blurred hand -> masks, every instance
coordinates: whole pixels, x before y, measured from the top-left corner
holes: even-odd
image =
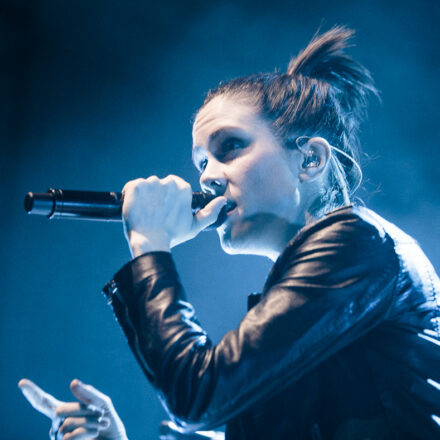
[[[80,402],[62,402],[44,391],[31,381],[27,379],[21,379],[18,385],[26,398],[34,408],[52,420],[52,426],[50,430],[50,437],[54,440],[78,440],[95,438],[101,440],[127,440],[126,431],[120,419],[113,406],[111,399],[90,385],[86,385],[76,379],[71,382],[70,387],[73,394]]]
[[[150,251],[168,251],[175,246],[193,238],[205,228],[216,221],[221,209],[226,203],[227,199],[221,196],[211,201],[208,205],[193,216],[191,208],[192,196],[191,185],[178,176],[170,175],[163,179],[153,176],[146,179],[138,179],[127,182],[122,191],[123,199],[122,211],[126,237],[134,257]]]

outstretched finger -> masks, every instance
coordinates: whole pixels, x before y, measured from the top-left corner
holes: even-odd
[[[27,379],[21,379],[18,384],[23,394],[32,406],[38,411],[50,418],[54,417],[56,407],[62,403],[62,402],[57,399],[44,391],[31,381]]]
[[[94,409],[94,407],[108,409],[110,402],[110,398],[92,386],[83,383],[77,379],[75,379],[71,382],[70,387],[72,392],[75,397],[82,402],[88,404],[90,409]]]

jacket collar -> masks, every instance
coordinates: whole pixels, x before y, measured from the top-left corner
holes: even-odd
[[[354,205],[350,204],[335,209],[327,213],[322,217],[313,222],[306,225],[297,232],[288,243],[273,265],[269,273],[264,286],[262,295],[279,280],[285,268],[287,261],[291,255],[293,250],[297,247],[313,232],[321,228],[326,224],[333,222],[334,218],[351,211]]]

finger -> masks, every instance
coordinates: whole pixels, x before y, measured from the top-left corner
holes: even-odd
[[[170,174],[171,175],[168,175],[164,178],[159,181],[163,184],[173,184],[177,186],[179,179],[182,180],[184,180],[177,176]]]
[[[160,200],[153,199],[161,194],[157,189],[160,185],[160,179],[156,176],[151,176],[146,179],[139,178],[129,182],[124,186],[122,194],[123,196],[122,212],[125,218],[133,204],[134,203],[140,204],[138,202],[144,203],[147,201],[149,205],[159,202],[160,204]]]
[[[63,403],[56,408],[55,413],[58,417],[62,418],[71,417],[92,416],[99,417],[103,415],[104,411],[100,409],[93,405],[87,405],[83,403],[77,402],[67,402]]]
[[[110,419],[106,417],[106,418],[99,419],[96,417],[67,417],[63,422],[59,428],[59,432],[63,434],[63,435],[67,433],[72,432],[76,429],[81,427],[90,430],[100,430],[107,429],[110,424]]]
[[[191,188],[190,184],[186,181],[180,177],[175,175],[169,175],[162,179],[163,184],[164,183],[172,183],[177,187],[181,189],[190,188]]]
[[[209,203],[194,216],[194,228],[197,232],[197,233],[204,229],[215,222],[219,215],[222,208],[226,205],[227,201],[226,197],[221,196],[216,198]]]
[[[89,405],[94,405],[98,408],[103,408],[107,409],[109,406],[111,401],[110,398],[92,386],[83,383],[77,379],[74,379],[70,385],[71,390],[74,396],[80,401]]]
[[[32,406],[38,411],[50,418],[54,417],[54,413],[57,406],[63,403],[44,391],[31,381],[27,379],[21,379],[18,384],[23,394]]]
[[[171,204],[175,205],[178,200],[183,203],[184,206],[187,205],[189,210],[191,205],[192,195],[192,189],[190,184],[179,176],[170,175],[163,179],[163,182],[167,184],[168,190],[168,194],[171,198],[173,203]],[[177,193],[178,195],[178,199],[176,199]]]
[[[124,186],[121,192],[123,194],[130,190],[134,187],[141,183],[142,182],[146,180],[142,178],[138,178],[127,182]]]
[[[156,175],[152,175],[145,179],[136,179],[141,181],[143,180],[150,183],[159,183],[161,179],[157,176]]]
[[[80,427],[71,432],[67,433],[63,436],[63,440],[81,440],[90,438],[94,438],[98,437],[99,433],[100,432],[96,429],[89,429],[82,427]]]

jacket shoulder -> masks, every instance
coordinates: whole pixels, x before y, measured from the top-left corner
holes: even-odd
[[[394,272],[398,271],[398,260],[394,245],[394,241],[388,233],[385,220],[367,208],[347,205],[329,213],[315,222],[302,228],[289,242],[274,265],[266,282],[265,289],[282,277],[285,272],[289,270],[300,261],[315,261],[314,266],[319,264],[324,265],[329,272],[333,270],[340,270],[342,266],[347,267],[358,265],[363,266],[364,270],[377,270],[386,265]]]

